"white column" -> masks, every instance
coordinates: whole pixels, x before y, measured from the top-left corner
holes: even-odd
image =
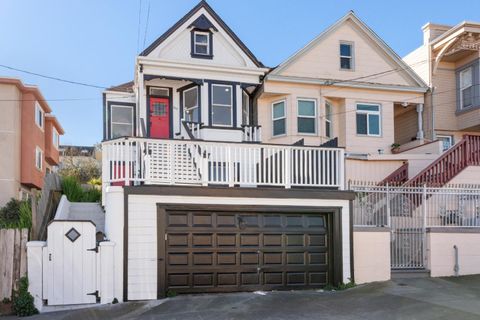
[[[108,240],[115,243],[114,252],[114,268],[115,272],[114,277],[114,298],[117,298],[119,302],[123,301],[123,249],[124,213],[124,197],[123,188],[118,186],[108,186],[105,195],[106,196],[105,215],[105,228],[106,236]]]
[[[138,77],[137,100],[137,105],[139,117],[138,121],[137,130],[139,136],[143,136],[141,126],[142,119],[145,125],[145,129],[146,131],[147,125],[147,109],[145,96],[144,83],[144,73],[140,71],[140,67],[138,67]],[[147,134],[145,131],[145,136]]]
[[[34,298],[34,304],[37,309],[41,312],[43,305],[43,248],[46,247],[46,242],[42,241],[31,241],[27,243],[27,272],[29,283],[29,287],[28,289],[30,293]]]
[[[424,139],[423,122],[423,104],[417,104],[416,111],[417,111],[418,121],[418,125],[417,140],[421,140]]]
[[[100,283],[99,292],[101,300],[100,301],[101,304],[106,304],[111,303],[115,297],[115,274],[114,251],[115,243],[110,241],[103,241],[105,242],[100,242],[99,249],[100,268],[98,271],[100,275]]]

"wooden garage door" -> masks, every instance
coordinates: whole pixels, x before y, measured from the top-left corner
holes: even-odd
[[[327,215],[322,213],[308,214],[284,213],[252,213],[197,211],[168,211],[164,214],[165,224],[165,253],[164,274],[160,277],[159,290],[165,292],[171,291],[180,293],[189,292],[219,292],[305,288],[313,288],[322,287],[331,281],[332,271]]]

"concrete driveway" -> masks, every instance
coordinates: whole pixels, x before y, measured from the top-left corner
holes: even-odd
[[[466,276],[455,278],[428,278],[397,280],[360,286],[344,291],[332,292],[310,291],[270,292],[219,294],[185,295],[159,301],[143,302],[134,302],[73,311],[43,314],[29,319],[167,319],[171,320],[180,319],[259,319],[263,320],[272,319],[428,319],[480,319],[480,276]]]

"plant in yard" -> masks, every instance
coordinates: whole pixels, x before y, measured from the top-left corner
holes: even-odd
[[[72,176],[67,176],[62,178],[62,191],[69,201],[74,202],[81,202],[83,197],[83,190],[80,184],[76,178]]]
[[[83,190],[82,202],[99,202],[101,199],[101,191],[96,188],[91,188],[84,191]]]
[[[96,186],[100,187],[102,183],[101,179],[99,178],[91,178],[88,182],[89,185]]]
[[[12,198],[4,207],[0,209],[0,229],[30,228],[31,228],[32,224],[32,213],[30,203],[27,201],[22,201]]]
[[[14,292],[12,300],[12,308],[15,314],[21,317],[30,316],[38,313],[38,311],[34,305],[34,299],[32,295],[28,291],[28,278],[25,276],[19,279],[19,290]]]

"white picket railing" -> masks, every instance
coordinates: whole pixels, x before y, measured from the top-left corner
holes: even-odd
[[[242,126],[243,134],[243,141],[248,142],[261,142],[262,137],[261,134],[261,126],[253,125],[244,125]]]
[[[339,148],[330,148],[276,145],[178,140],[151,139],[139,138],[121,138],[102,143],[102,177],[104,186],[115,184],[121,185],[152,184],[183,184],[206,185],[216,184],[232,186],[281,186],[287,188],[294,186],[344,188],[344,150]]]

